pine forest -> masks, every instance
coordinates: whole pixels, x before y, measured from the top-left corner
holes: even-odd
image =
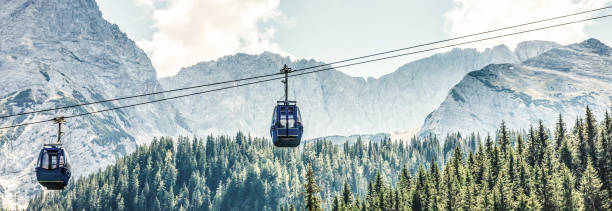
[[[232,137],[225,136],[157,138],[150,144],[141,146],[134,152],[95,174],[77,179],[65,191],[42,194],[31,200],[28,206],[29,210],[305,210],[566,210],[612,210],[612,121],[609,110],[597,118],[587,106],[584,116],[577,118],[570,129],[560,113],[556,118],[556,128],[546,128],[541,121],[526,129],[510,129],[502,121],[496,134],[450,134],[443,138],[433,136],[415,137],[408,141],[385,139],[377,141],[364,141],[360,139],[355,142],[338,145],[326,140],[311,141],[296,149],[275,148],[269,140],[239,133]]]

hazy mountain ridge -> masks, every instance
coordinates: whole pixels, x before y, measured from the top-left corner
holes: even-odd
[[[514,51],[519,61],[523,62],[527,60],[537,56],[545,52],[554,48],[560,47],[562,46],[554,42],[546,41],[526,41],[518,44]]]
[[[388,140],[391,135],[392,134],[386,133],[378,133],[380,134],[366,135],[361,135],[339,136],[331,136],[323,137],[307,140],[304,141],[304,143],[320,141],[327,141],[333,144],[339,145],[343,145],[344,143],[353,144],[357,142],[360,139],[365,142],[380,142],[386,140]]]
[[[359,77],[352,77],[334,69],[318,73],[289,78],[290,99],[297,100],[302,112],[306,138],[340,135],[347,136],[357,133],[366,134],[402,131],[412,128],[418,128],[427,114],[436,108],[444,99],[450,88],[461,80],[468,72],[481,68],[490,63],[520,63],[517,54],[505,46],[501,45],[481,52],[474,49],[454,49],[449,52],[438,54],[406,64],[394,72],[378,79],[370,78],[366,80]],[[267,135],[272,108],[283,95],[283,85],[278,82],[268,82],[260,84],[209,94],[181,99],[172,102],[192,124],[191,126],[199,135],[214,132],[233,132],[247,128],[256,135]],[[296,69],[324,64],[313,60],[295,60],[268,52],[259,55],[238,54],[184,68],[175,76],[159,79],[165,89],[173,89],[221,81],[274,73],[284,64]],[[536,55],[555,46],[549,42],[531,41],[517,47],[516,51],[521,53],[521,58],[526,58],[530,55]],[[228,85],[222,85],[204,89],[211,89]]]
[[[471,132],[493,133],[503,119],[510,128],[527,128],[542,118],[546,126],[551,127],[555,124],[551,119],[545,117],[562,114],[569,126],[573,124],[575,118],[582,115],[584,106],[590,106],[594,113],[601,114],[612,104],[612,88],[610,84],[612,78],[610,48],[596,39],[589,39],[583,42],[552,49],[520,64],[504,64],[490,65],[480,70],[469,73],[462,81],[450,90],[448,96],[440,106],[428,116],[424,123],[420,133],[433,133],[441,135],[451,132],[459,131],[464,133]]]

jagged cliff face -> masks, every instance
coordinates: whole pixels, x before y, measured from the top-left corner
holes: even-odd
[[[145,53],[116,26],[104,20],[94,0],[71,1],[67,0],[0,0],[0,77],[0,115],[5,115],[118,97],[161,90],[154,70]],[[135,149],[137,139],[157,135],[171,135],[183,130],[181,125],[185,125],[172,107],[167,104],[158,104],[68,119],[65,128],[64,145],[71,154],[74,178],[88,174],[113,162],[117,158]],[[56,128],[51,122],[0,131],[0,156],[4,157],[0,165],[0,189],[5,193],[0,196],[6,208],[24,204],[27,197],[41,191],[41,187],[36,182],[33,168],[38,152],[43,143],[55,140]],[[0,120],[0,125],[5,126],[49,119],[61,115],[67,115],[99,110],[140,101],[135,100],[72,109],[58,112],[48,112]]]
[[[611,55],[612,49],[595,39],[590,39],[581,43],[555,48],[525,61],[521,64],[506,64],[490,65],[480,70],[469,73],[460,83],[453,87],[440,107],[430,114],[424,122],[421,133],[433,133],[441,135],[451,132],[477,132],[494,134],[501,121],[506,121],[508,127],[516,129],[528,128],[530,124],[537,124],[537,120],[543,120],[545,125],[552,128],[560,112],[571,126],[577,116],[584,116],[585,107],[589,106],[596,114],[601,114],[611,105],[612,99],[612,59]]]
[[[384,76],[377,80],[368,81],[365,97],[368,106],[364,112],[370,119],[370,125],[363,127],[375,129],[367,132],[391,132],[405,130],[409,128],[419,128],[427,114],[437,107],[444,99],[449,89],[470,71],[481,68],[490,63],[513,63],[518,62],[513,52],[505,46],[498,46],[481,52],[474,49],[454,49],[450,52],[439,54],[404,65],[394,72]]]
[[[549,49],[557,45],[549,42],[534,41],[520,44],[515,51],[520,52],[520,56],[504,46],[500,46],[480,52],[474,49],[456,49],[406,64],[394,72],[378,79],[370,78],[366,80],[349,76],[336,70],[332,70],[314,74],[290,78],[290,98],[297,100],[302,112],[306,138],[310,138],[335,135],[368,134],[387,132],[403,131],[420,126],[428,113],[435,109],[445,98],[450,88],[457,83],[469,72],[493,63],[516,63]],[[205,95],[186,98],[172,102],[193,125],[189,125],[199,134],[207,134],[213,132],[232,132],[240,130],[264,136],[268,134],[272,108],[283,95],[283,85],[278,82],[268,82],[251,86]],[[252,76],[275,73],[285,64],[297,69],[319,65],[323,63],[312,60],[302,60],[294,61],[269,52],[259,55],[240,54],[224,57],[216,61],[205,62],[183,69],[176,76],[160,79],[165,89],[172,89]]]

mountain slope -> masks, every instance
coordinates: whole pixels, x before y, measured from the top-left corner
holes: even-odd
[[[590,39],[583,42],[567,46],[555,48],[545,52],[520,64],[504,64],[490,65],[480,70],[469,73],[461,82],[451,89],[447,97],[437,110],[431,113],[425,121],[420,133],[433,133],[442,135],[454,131],[493,133],[503,119],[510,128],[527,128],[541,119],[547,127],[553,126],[554,122],[547,117],[562,114],[568,123],[583,113],[584,106],[589,106],[596,113],[603,113],[610,105],[612,98],[612,72],[610,68],[612,61],[611,53],[612,49],[595,39]]]
[[[427,114],[437,107],[444,99],[449,89],[470,71],[479,69],[490,63],[519,63],[519,57],[505,46],[499,46],[480,52],[474,49],[456,49],[406,64],[394,72],[377,79],[372,78],[366,79],[349,76],[341,72],[334,70],[290,78],[290,99],[297,100],[302,112],[306,138],[311,138],[334,135],[371,134],[386,132],[404,131],[413,128],[418,128]],[[213,132],[234,132],[240,130],[260,135],[267,135],[272,109],[276,101],[283,97],[283,85],[278,82],[268,82],[251,86],[177,100],[172,102],[191,123],[190,127],[200,134],[207,134]],[[193,66],[182,69],[176,76],[159,79],[165,89],[172,89],[252,76],[275,73],[284,63],[295,69],[319,65],[323,63],[312,60],[291,60],[272,53],[266,53],[259,55],[238,54],[224,57],[216,61],[203,62]],[[554,47],[548,42],[534,41],[520,46],[522,58],[539,54],[542,50]]]
[[[65,0],[0,0],[0,76],[0,115],[5,115],[113,98],[162,90],[154,70],[146,54],[115,25],[104,21],[94,0],[73,1]],[[65,126],[64,144],[73,159],[72,164],[75,178],[92,172],[115,161],[119,157],[134,150],[139,137],[174,134],[179,131],[185,131],[179,114],[168,104],[163,103],[69,119]],[[4,190],[4,206],[12,207],[34,193],[41,190],[35,181],[33,169],[39,148],[56,137],[56,126],[50,123],[0,130],[0,155],[5,159],[0,164],[0,190]],[[56,116],[76,114],[130,104],[141,100],[133,100],[78,108],[56,112],[48,112],[0,120],[0,126],[6,126],[49,119]],[[172,127],[165,126],[171,121]]]

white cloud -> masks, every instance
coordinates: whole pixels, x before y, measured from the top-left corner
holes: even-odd
[[[140,6],[145,6],[149,8],[153,8],[154,4],[156,0],[135,0],[136,4]]]
[[[445,28],[446,32],[449,37],[455,37],[493,29],[525,23],[529,22],[593,9],[605,6],[611,0],[453,0],[453,8],[445,14]],[[584,28],[592,22],[584,22],[555,28],[549,29],[506,37],[471,45],[481,49],[499,44],[505,44],[513,49],[519,42],[527,40],[546,40],[553,41],[563,44],[568,44],[581,41],[587,38]],[[498,32],[477,37],[467,38],[469,40],[498,35],[567,22],[594,17],[601,13],[596,12],[574,16],[570,18],[532,25],[518,29],[513,29],[508,31]]]
[[[136,43],[147,52],[160,77],[174,75],[183,67],[190,66],[202,61],[212,60],[222,56],[239,52],[250,53],[260,53],[264,51],[270,51],[287,55],[272,41],[275,31],[273,27],[262,27],[262,23],[268,23],[273,22],[290,25],[291,21],[278,10],[280,0],[136,0],[139,5],[150,11],[154,22],[153,27],[158,31],[152,35],[151,40],[141,40]]]

